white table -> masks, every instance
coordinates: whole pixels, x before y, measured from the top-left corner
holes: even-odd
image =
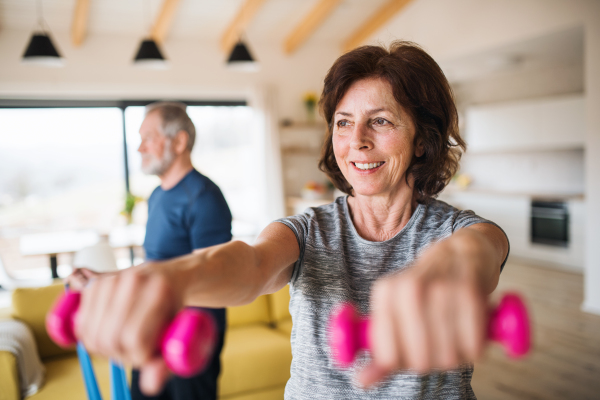
[[[20,251],[23,256],[45,255],[49,255],[52,278],[58,278],[57,267],[57,255],[64,253],[74,253],[86,247],[96,245],[100,240],[100,235],[96,232],[92,230],[83,230],[77,231],[74,230],[70,231],[54,232],[30,234],[25,234],[20,237]]]

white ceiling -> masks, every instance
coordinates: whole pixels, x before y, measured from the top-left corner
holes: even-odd
[[[578,66],[583,68],[584,40],[583,27],[577,27],[551,33],[546,35],[488,50],[456,59],[442,62],[441,65],[450,82],[459,82],[518,72],[539,70],[544,68]]]
[[[475,79],[527,69],[531,70],[551,66],[581,64],[583,59],[583,29],[575,28],[538,37],[450,60],[443,60],[442,66],[452,83]],[[219,43],[223,33],[233,19],[245,0],[180,0],[167,42],[182,39],[194,39]],[[88,28],[88,37],[104,34],[135,36],[147,36],[151,24],[159,10],[163,0],[91,0]],[[245,33],[252,49],[252,43],[276,46],[283,50],[283,42],[293,29],[315,5],[320,0],[266,0]],[[321,43],[341,47],[342,43],[387,0],[344,0],[309,39],[305,47]],[[36,9],[37,0],[0,0],[0,36],[3,30],[34,30],[37,24]],[[69,32],[76,0],[41,0],[45,19],[52,32]]]
[[[244,0],[180,0],[168,39],[189,38],[218,41],[240,8]],[[161,6],[162,0],[91,0],[88,28],[88,34],[133,34],[146,35],[149,31],[149,27]],[[249,39],[264,42],[283,41],[292,30],[314,6],[319,0],[267,0],[254,18],[246,33]],[[311,42],[325,41],[342,43],[351,33],[387,0],[344,0],[310,39]],[[36,25],[36,0],[0,0],[0,29],[34,29]],[[43,15],[52,31],[69,31],[76,0],[43,0]]]

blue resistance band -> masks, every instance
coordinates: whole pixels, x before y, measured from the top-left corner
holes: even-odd
[[[87,394],[88,400],[102,400],[102,398],[89,354],[81,342],[78,341],[76,347],[82,373]],[[112,400],[131,400],[130,390],[127,381],[125,371],[122,365],[110,360],[109,370],[110,380],[111,396]],[[65,290],[69,289],[67,284]]]
[[[111,360],[110,363],[110,371],[111,393],[112,400],[131,400],[130,390],[128,385],[124,368],[120,365]]]
[[[102,399],[91,360],[87,351],[81,342],[77,342],[77,352],[86,389],[88,400],[102,400]],[[109,370],[110,374],[110,380],[111,396],[112,400],[131,400],[131,396],[127,380],[125,371],[122,365],[110,360]]]
[[[88,397],[88,400],[102,400],[93,368],[89,355],[82,343],[78,341],[77,344],[77,352],[79,359],[81,369]]]

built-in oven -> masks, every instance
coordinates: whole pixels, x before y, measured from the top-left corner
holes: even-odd
[[[536,243],[554,246],[567,247],[569,242],[569,215],[567,203],[560,201],[547,201],[535,200],[531,202],[531,242]]]

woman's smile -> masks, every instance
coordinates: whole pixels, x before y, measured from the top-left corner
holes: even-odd
[[[380,169],[382,168],[385,163],[384,161],[372,162],[367,161],[363,162],[361,162],[355,161],[350,163],[361,173],[367,174],[374,173]]]

